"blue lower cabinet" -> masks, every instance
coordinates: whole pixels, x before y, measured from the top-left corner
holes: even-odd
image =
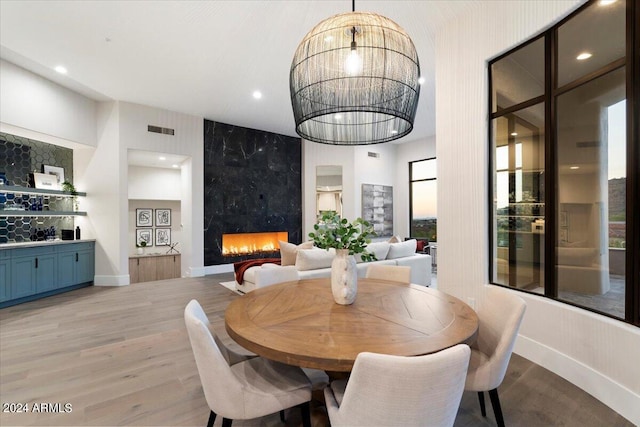
[[[0,251],[0,308],[70,290],[83,286],[89,285],[93,281],[95,269],[94,263],[95,251],[93,242],[80,242],[82,243],[51,244],[41,247],[14,248]]]
[[[70,286],[76,284],[75,272],[76,268],[76,251],[65,251],[58,253],[58,280],[57,287],[60,288]]]
[[[38,255],[36,258],[36,293],[43,293],[57,288],[57,272],[58,266],[56,253]]]
[[[90,250],[78,251],[77,255],[76,264],[76,283],[82,283],[93,282],[95,273],[95,252],[93,248]]]
[[[35,256],[13,256],[11,260],[11,299],[16,299],[36,294],[36,279]]]
[[[0,259],[0,303],[11,299],[11,290],[10,286],[11,280],[11,265],[9,259]]]

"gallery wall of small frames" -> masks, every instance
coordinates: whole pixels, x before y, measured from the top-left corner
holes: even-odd
[[[171,246],[171,209],[162,209],[138,208],[136,211],[136,246],[142,246],[142,241],[147,246]]]

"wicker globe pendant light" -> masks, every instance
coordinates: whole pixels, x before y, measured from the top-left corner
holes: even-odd
[[[420,87],[418,80],[420,76],[419,60],[412,40],[400,26],[388,18],[372,13],[355,11],[355,0],[352,1],[352,12],[335,15],[317,24],[304,38],[295,52],[290,73],[290,91],[297,132],[301,137],[314,142],[338,145],[361,145],[383,143],[403,137],[412,131],[419,97]]]

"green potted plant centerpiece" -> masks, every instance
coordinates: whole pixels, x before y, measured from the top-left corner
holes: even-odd
[[[376,260],[375,256],[365,249],[375,235],[373,227],[369,222],[359,218],[352,222],[340,217],[336,212],[325,212],[314,227],[314,232],[309,233],[309,237],[313,240],[315,246],[324,249],[334,248],[336,253],[331,266],[331,283],[334,300],[339,304],[345,305],[352,304],[355,300],[357,292],[357,270],[354,255],[360,255],[364,262]]]

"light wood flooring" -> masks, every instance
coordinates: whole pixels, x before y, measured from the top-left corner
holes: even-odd
[[[125,287],[91,287],[0,310],[0,400],[4,403],[27,403],[31,409],[34,403],[71,404],[72,411],[65,413],[0,413],[0,426],[52,425],[85,426],[91,425],[206,426],[209,410],[204,398],[183,320],[184,307],[192,297],[201,303],[213,323],[222,331],[224,311],[228,303],[239,296],[217,284],[233,278],[231,274],[189,279],[177,279],[137,284]],[[507,426],[632,426],[629,422],[589,395],[561,378],[515,354],[504,382],[499,389]],[[495,422],[489,405],[487,419],[481,417],[475,393],[464,393],[455,426],[493,426]],[[234,426],[281,426],[278,414],[258,419],[234,422]],[[321,407],[313,409],[314,426],[329,425]],[[287,426],[297,426],[301,418],[293,409],[287,418]]]

